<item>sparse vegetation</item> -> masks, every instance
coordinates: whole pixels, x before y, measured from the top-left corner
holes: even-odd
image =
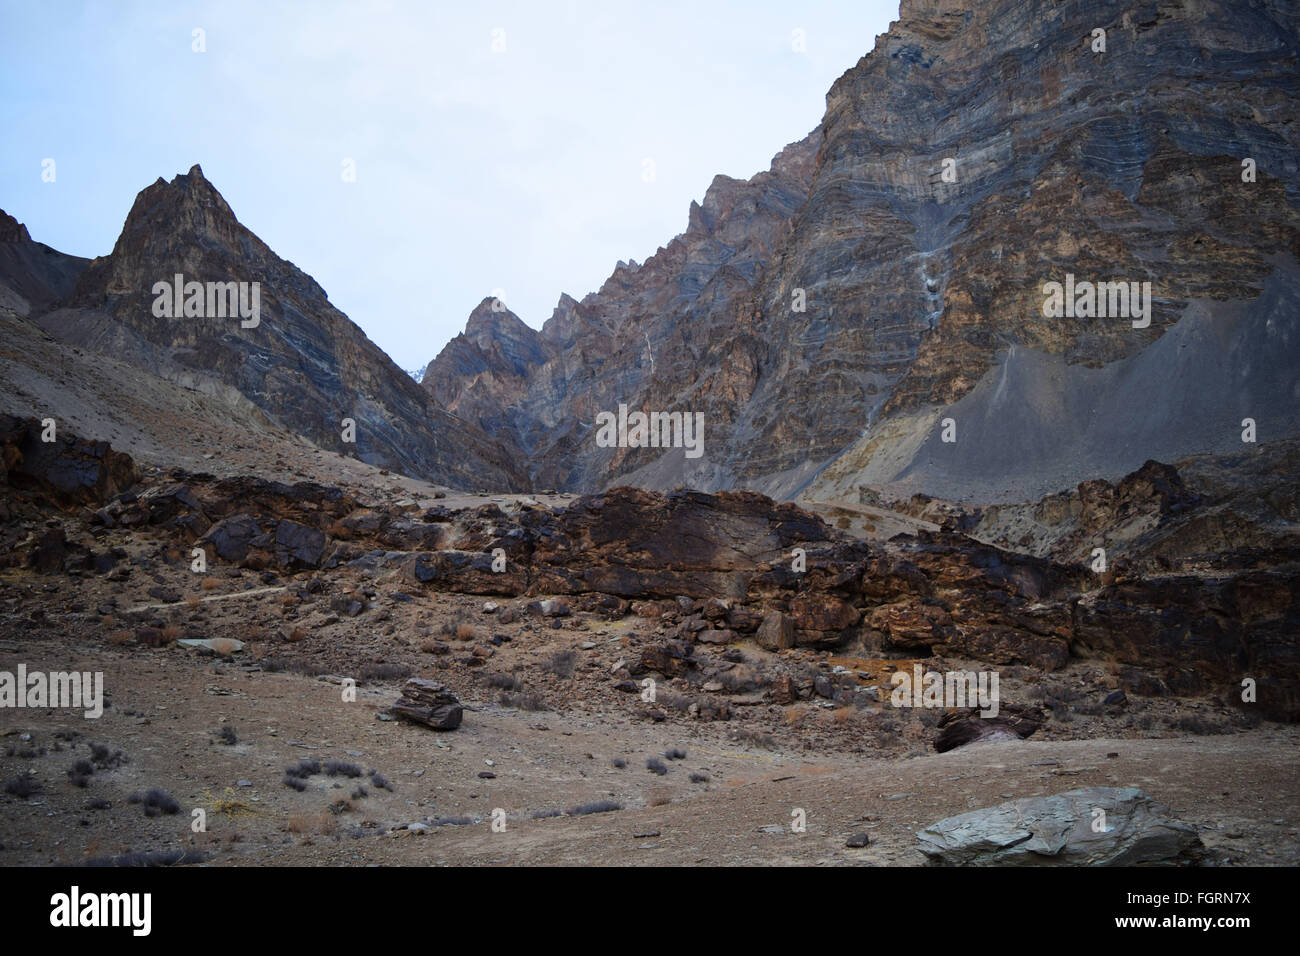
[[[4,792],[21,799],[26,799],[43,791],[41,784],[31,776],[23,774],[9,779],[4,785]]]
[[[361,679],[367,681],[383,681],[400,680],[410,677],[413,671],[409,666],[383,663],[363,666],[360,671]]]
[[[321,773],[322,769],[320,762],[314,759],[308,758],[300,758],[297,764],[287,766],[283,769],[286,776],[292,778],[304,779]]]
[[[312,660],[293,658],[287,660],[278,658],[265,658],[260,662],[263,670],[269,673],[283,672],[300,674],[306,676],[319,676],[330,672],[329,668]]]
[[[542,665],[544,670],[562,678],[572,678],[576,663],[576,653],[571,650],[557,651]]]
[[[353,763],[338,761],[327,761],[322,769],[327,776],[343,776],[349,778],[355,778],[363,776],[362,768]]]
[[[169,815],[174,815],[180,812],[180,804],[165,791],[159,788],[151,788],[146,791],[132,794],[128,799],[129,803],[142,805],[146,816],[153,817],[164,814]]]
[[[92,761],[97,768],[102,770],[113,769],[130,762],[129,757],[121,750],[110,751],[109,747],[100,744],[90,743]]]
[[[195,864],[205,862],[208,857],[204,854],[196,851],[178,850],[134,851],[111,857],[99,857],[86,860],[83,865],[90,867],[152,867]]]
[[[612,800],[600,800],[592,802],[581,804],[572,808],[567,812],[569,816],[581,816],[623,810],[622,804]]]
[[[72,784],[79,788],[86,788],[95,772],[95,767],[91,761],[82,758],[77,760],[67,772]]]
[[[662,760],[655,758],[649,758],[646,762],[647,769],[654,774],[662,776],[668,774],[668,769]]]
[[[740,743],[759,748],[773,750],[777,749],[777,743],[771,734],[748,728],[738,728],[734,734],[734,738]]]
[[[541,696],[533,692],[526,692],[519,694],[513,694],[503,691],[498,699],[501,706],[527,711],[539,711],[547,709],[545,703]]]

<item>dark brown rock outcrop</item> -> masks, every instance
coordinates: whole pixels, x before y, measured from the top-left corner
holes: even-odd
[[[401,696],[391,709],[394,714],[410,721],[438,730],[456,730],[463,720],[463,708],[458,699],[441,683],[417,678],[410,678],[403,687]]]
[[[142,476],[130,456],[113,450],[108,442],[86,440],[55,428],[53,442],[42,441],[47,427],[39,420],[0,416],[0,459],[5,484],[62,507],[99,504],[136,484]]]

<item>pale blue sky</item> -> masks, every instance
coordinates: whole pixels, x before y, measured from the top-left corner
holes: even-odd
[[[471,308],[496,289],[527,324],[540,328],[563,291],[579,298],[599,287],[619,259],[643,260],[685,228],[689,202],[701,198],[716,172],[746,179],[821,121],[828,86],[871,48],[898,13],[897,0],[780,3],[557,0],[553,3],[22,2],[2,0],[0,18],[0,207],[27,224],[33,237],[65,252],[91,256],[109,253],[136,194],[159,176],[169,179],[198,162],[247,227],[318,281],[340,307],[404,368],[422,367],[462,327]],[[56,160],[56,182],[40,180],[44,158]],[[206,53],[192,52],[194,28],[205,30]],[[356,182],[342,181],[343,159],[355,160]],[[803,30],[807,52],[793,50],[794,30]],[[504,52],[493,52],[494,30],[504,30]],[[646,159],[654,162],[654,182],[643,181]]]

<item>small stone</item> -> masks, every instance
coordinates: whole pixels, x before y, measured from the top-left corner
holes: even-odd
[[[867,833],[864,832],[851,835],[844,845],[849,848],[860,848],[868,846],[869,838]]]

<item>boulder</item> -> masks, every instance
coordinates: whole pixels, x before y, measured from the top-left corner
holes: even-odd
[[[441,683],[412,677],[404,685],[401,696],[391,709],[392,713],[413,722],[419,723],[437,730],[454,730],[460,726],[463,716],[463,709],[458,699]]]
[[[933,865],[1057,865],[1122,866],[1146,863],[1177,863],[1194,862],[1202,845],[1193,827],[1174,819],[1167,808],[1136,788],[1089,787],[1051,796],[1020,799],[941,820],[917,833],[918,848]]]
[[[795,644],[794,625],[790,617],[779,611],[773,611],[765,616],[755,635],[755,639],[759,645],[770,651],[777,651],[792,648]]]

